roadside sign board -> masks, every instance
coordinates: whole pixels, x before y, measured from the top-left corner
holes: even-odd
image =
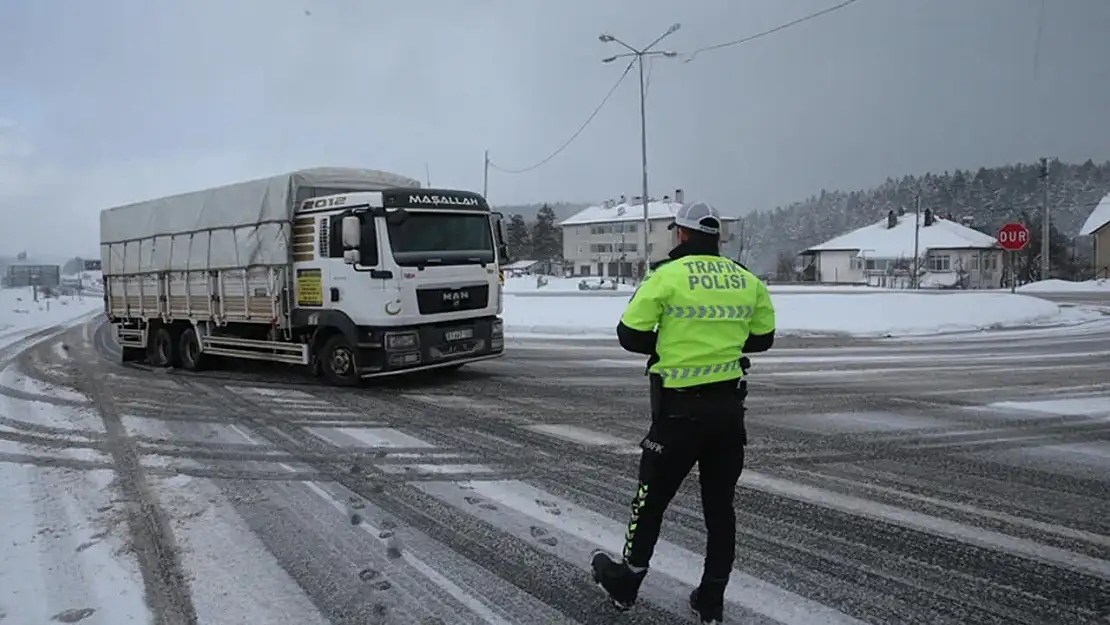
[[[83,271],[101,271],[102,267],[102,260],[83,260]]]
[[[9,265],[4,279],[4,286],[11,288],[17,288],[34,286],[38,287],[57,288],[60,283],[60,266],[56,265]]]
[[[1030,230],[1023,224],[1015,222],[1004,224],[997,234],[997,240],[1000,246],[1006,251],[1015,252],[1022,250],[1030,242]]]

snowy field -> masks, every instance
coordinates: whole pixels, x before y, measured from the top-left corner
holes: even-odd
[[[99,295],[65,296],[35,301],[33,289],[27,288],[14,288],[12,289],[0,289],[0,348],[7,345],[38,329],[46,328],[103,308],[103,300]]]
[[[927,293],[867,290],[858,294],[846,294],[835,289],[823,290],[819,287],[794,287],[784,290],[771,289],[777,317],[777,334],[784,336],[845,335],[878,337],[927,335],[1033,325],[1067,325],[1091,320],[1096,314],[1085,310],[1062,309],[1055,304],[1035,297],[991,292]],[[510,292],[506,295],[503,316],[508,336],[612,337],[630,294],[620,297],[577,296],[568,292],[559,298],[531,297]]]

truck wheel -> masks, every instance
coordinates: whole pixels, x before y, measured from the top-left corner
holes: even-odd
[[[331,384],[342,386],[351,386],[357,384],[360,379],[356,357],[354,349],[343,335],[337,334],[327,339],[319,355],[320,368],[325,379]]]
[[[159,326],[153,332],[150,338],[147,353],[147,361],[149,365],[159,367],[168,367],[173,365],[176,358],[175,347],[172,336],[168,328],[164,326]]]
[[[189,371],[200,371],[203,367],[205,359],[204,355],[201,351],[199,340],[195,328],[189,327],[182,334],[179,343],[179,351],[181,363],[183,368]]]

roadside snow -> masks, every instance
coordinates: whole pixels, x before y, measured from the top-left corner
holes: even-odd
[[[40,298],[35,302],[33,289],[27,288],[14,288],[12,289],[0,289],[0,347],[12,344],[31,332],[69,321],[103,308],[103,300],[97,296],[63,296],[59,298]]]
[[[1101,292],[1110,293],[1110,280],[1102,279],[1079,282],[1052,279],[1044,281],[1030,283],[1016,288],[1018,292],[1038,293],[1090,292]]]
[[[511,294],[545,292],[543,293],[554,292],[567,293],[580,291],[579,284],[583,282],[595,289],[600,285],[608,288],[604,290],[612,289],[613,281],[607,278],[590,277],[580,278],[560,278],[548,276],[544,276],[546,283],[539,287],[536,275],[506,278],[504,288],[505,292]],[[617,284],[617,291],[633,292],[635,286],[630,284]]]
[[[563,296],[576,294],[595,295],[605,294],[617,296],[627,295],[635,290],[635,285],[618,283],[616,290],[612,289],[613,279],[596,277],[564,278],[544,276],[546,283],[538,287],[536,275],[505,278],[504,293],[511,295],[558,295]],[[794,283],[778,284],[771,283],[767,286],[772,293],[813,293],[822,292],[864,293],[889,292],[894,289],[871,287],[866,284],[845,284],[841,285],[799,284]],[[584,282],[595,289],[601,284],[608,288],[592,291],[584,291],[579,288],[579,283]]]
[[[0,395],[0,414],[9,419],[0,432],[37,436],[35,444],[0,439],[0,586],[0,621],[15,623],[80,622],[84,625],[146,624],[152,621],[144,599],[144,587],[138,565],[127,553],[126,537],[112,486],[116,472],[106,468],[107,456],[91,447],[101,430],[94,417],[81,409],[58,406],[44,402],[19,400]],[[47,396],[58,389],[7,370],[0,373],[5,387]]]
[[[832,334],[846,334],[860,336],[913,336],[1061,322],[1077,322],[1073,316],[1064,316],[1056,304],[1034,297],[997,293],[921,293],[887,292],[873,293],[869,291],[857,294],[798,292],[772,293],[777,319],[777,334],[798,336]],[[508,294],[503,314],[507,335],[516,336],[529,335],[595,337],[612,337],[621,314],[628,303],[628,297],[587,297],[535,298]]]
[[[111,515],[113,493],[107,488],[113,478],[113,472],[106,470],[83,471],[5,463],[0,471],[0,486],[4,512],[0,519],[0,612],[6,622],[17,623],[80,622],[84,625],[116,625],[150,623],[151,617],[145,605],[141,575],[134,561],[119,554],[125,550],[122,531],[117,531]]]
[[[153,620],[145,604],[143,580],[136,561],[130,556],[113,483],[116,476],[103,452],[93,448],[103,428],[95,417],[83,409],[51,404],[50,397],[79,402],[83,397],[26,377],[9,367],[0,370],[0,384],[7,389],[43,397],[44,401],[26,401],[0,394],[0,461],[0,622],[18,624],[61,622],[88,625],[146,624]],[[0,348],[15,345],[35,331],[57,325],[69,325],[100,306],[99,298],[42,299],[35,303],[31,289],[0,289]]]

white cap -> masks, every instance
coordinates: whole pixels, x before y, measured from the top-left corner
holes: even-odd
[[[668,229],[680,227],[698,231],[712,235],[720,235],[721,220],[719,212],[710,204],[703,202],[695,202],[693,203],[685,204],[677,211],[673,223],[669,225]]]

